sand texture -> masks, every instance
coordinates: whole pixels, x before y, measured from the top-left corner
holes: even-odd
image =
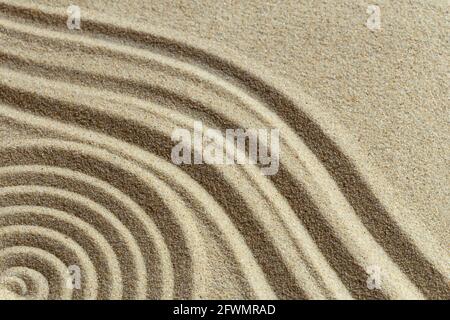
[[[374,32],[366,27],[366,1],[234,1],[75,1],[81,8],[81,30],[67,29],[67,1],[0,1],[0,299],[440,299],[449,299],[449,184],[448,35],[445,30],[446,1],[381,1],[382,29]],[[210,128],[278,128],[280,132],[280,168],[276,175],[264,176],[256,165],[174,165],[171,160],[171,133],[178,127],[192,129],[195,120]],[[81,288],[67,286],[68,265],[81,269]],[[380,271],[382,285],[373,289],[368,285],[373,267]]]

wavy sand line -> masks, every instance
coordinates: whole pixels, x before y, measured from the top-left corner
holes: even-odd
[[[346,193],[344,189],[344,192],[347,199],[350,199],[349,202],[352,203],[353,207],[355,207],[360,215],[361,213],[361,208],[356,204],[354,199],[358,197],[355,197],[355,194],[358,195],[360,194],[358,192],[355,192],[352,196],[352,194],[349,195],[347,191]],[[425,289],[426,291],[426,286],[421,279],[418,279],[420,281],[417,281],[417,279],[413,279],[411,279],[417,283],[421,289]],[[376,229],[380,226],[376,226],[377,228],[374,227],[374,225],[370,225],[369,221],[365,221],[367,226],[367,223],[369,223],[369,227],[373,228],[370,230],[375,234],[379,234],[380,231]],[[389,245],[392,243],[383,241],[386,240],[382,238],[384,246],[388,245],[388,246],[389,251],[391,256],[393,251],[397,253],[392,246],[390,248]],[[411,245],[407,243],[408,240],[402,239],[400,239],[402,244],[406,245],[406,252],[408,252],[408,253],[412,251],[407,247]],[[419,263],[418,267],[423,269],[424,267],[425,269],[429,268],[426,264],[426,263],[424,264],[422,260],[421,265]],[[399,238],[393,234],[391,234],[392,238],[398,240]],[[226,69],[222,64],[220,69],[222,71],[226,70]],[[338,186],[340,182],[342,185],[342,180],[341,182],[338,178],[337,180]],[[132,38],[136,36],[136,34],[132,34],[130,38]],[[40,99],[38,99],[36,100],[36,97],[32,98],[36,101],[42,100]],[[401,285],[405,285],[405,281],[402,281]],[[270,103],[271,106],[274,107],[274,103]],[[368,194],[369,198],[372,196],[369,192]],[[324,161],[328,159],[323,160],[323,158],[322,160],[326,165],[326,161]],[[394,296],[398,295],[398,293],[396,294],[394,290]],[[409,276],[411,276],[411,272],[409,270]],[[109,29],[114,30],[113,26]],[[333,230],[333,231],[337,231],[335,227]],[[347,285],[351,285],[351,283],[346,283]],[[392,293],[392,290],[387,290],[391,293]],[[330,168],[329,164],[328,166],[328,170]],[[195,176],[195,172],[190,174],[194,174]],[[224,200],[224,203],[226,203],[226,200]],[[369,203],[369,205],[375,205]],[[211,59],[206,62],[211,61]],[[369,199],[370,201],[374,202],[373,201]],[[407,287],[409,285],[407,284],[406,284]],[[317,139],[317,135],[315,138]],[[319,152],[319,156],[321,155]],[[347,170],[350,168],[346,168]],[[345,173],[343,176],[345,177]],[[441,289],[442,291],[442,287],[441,285]],[[380,239],[376,239],[379,240],[380,242]],[[429,292],[427,293],[430,293],[430,289]],[[277,97],[280,98],[280,96]],[[305,140],[308,141],[308,139]],[[333,170],[332,174],[334,172]],[[295,207],[294,204],[293,207]],[[147,36],[149,35],[144,35]],[[350,172],[352,171],[351,169]],[[362,208],[365,209],[367,208]],[[323,246],[322,249],[323,251]],[[398,262],[398,257],[397,260]],[[334,169],[336,169],[335,167]],[[346,173],[348,173],[347,171]],[[336,176],[335,174],[334,176]],[[251,200],[250,198],[249,200]],[[378,207],[377,209],[379,209]],[[339,229],[338,227],[337,229]],[[400,253],[402,252],[398,252]],[[421,261],[420,259],[419,261]],[[354,291],[353,293],[355,293]],[[201,177],[200,178],[201,180]],[[372,210],[373,212],[373,209]],[[364,216],[363,217],[364,219]],[[406,244],[405,242],[406,241]],[[408,251],[409,249],[409,252]],[[445,288],[444,289],[445,291]]]
[[[57,141],[48,141],[41,139],[43,140],[38,140],[33,143],[33,141],[24,141],[24,150],[20,150],[19,144],[16,144],[16,149],[15,151],[20,153],[21,151],[26,153],[31,151],[27,151],[28,148],[33,148],[44,149],[34,155],[36,159],[34,160],[31,152],[27,158],[27,162],[34,162],[45,161],[46,166],[47,165],[61,166],[69,168],[72,166],[80,166],[75,156],[72,163],[70,163],[71,156],[66,159],[61,155],[64,151],[62,150],[72,149],[75,154],[75,149],[79,149],[80,155],[87,155],[91,154],[92,160],[88,158],[84,159],[85,164],[90,163],[88,162],[94,163],[95,159],[99,158],[103,161],[96,165],[90,165],[91,170],[100,165],[98,168],[104,170],[106,163],[111,162],[111,155],[101,151],[97,148],[93,148],[86,145],[85,146],[71,142]],[[76,206],[83,206],[83,210],[79,210],[78,214],[82,214],[83,211],[87,211],[90,206],[92,212],[105,212],[104,217],[109,216],[109,220],[114,215],[110,213],[102,206],[84,197],[82,201],[76,201],[80,204]],[[183,279],[183,283],[177,285],[185,287],[188,284],[187,277],[193,277],[194,285],[193,291],[197,290],[195,287],[199,285],[198,277],[202,275],[191,275],[188,273],[183,273],[176,276]],[[195,243],[197,247],[187,251],[195,250],[188,256],[192,257],[192,261],[194,264],[194,270],[198,259],[202,256],[201,247],[198,247],[199,243],[198,241],[193,243]],[[194,241],[196,236],[193,232],[192,226],[188,226],[191,228],[184,228],[186,236],[184,238],[187,242]],[[126,169],[126,159],[118,159],[116,156],[113,162],[116,168],[123,168],[127,171],[131,169]],[[151,243],[141,243],[140,248],[133,240],[132,243],[134,248],[133,251],[140,255],[144,252],[143,249]],[[183,247],[181,243],[177,241],[181,240],[176,238],[171,240],[173,250],[171,250],[171,254],[175,254],[176,251]],[[119,223],[114,228],[120,230],[119,235],[125,234],[130,231],[123,227],[121,229]],[[81,196],[73,193],[68,193],[71,197],[66,197],[68,201],[72,197],[72,199],[81,198]],[[154,189],[160,192],[166,191],[159,185],[159,189],[148,184],[149,190]],[[59,155],[53,158],[49,154],[44,154],[54,152],[51,149],[59,150]],[[132,283],[139,285],[146,278],[142,278],[146,275],[141,275],[136,278],[140,281]],[[141,266],[137,269],[143,270],[149,264],[142,261],[138,264]],[[74,208],[74,202],[70,205],[63,207],[66,211]],[[142,197],[138,194],[144,192],[141,186],[137,191],[140,193],[132,195]],[[154,198],[155,197],[149,196],[147,201],[152,200],[152,205],[155,205]],[[177,203],[172,203],[167,207],[172,208],[177,208]],[[121,175],[117,173],[112,177],[107,178],[111,181],[111,178],[116,179]],[[180,226],[182,227],[184,222],[185,224],[187,219],[185,216]],[[122,174],[123,183],[128,183],[125,179],[125,175]],[[188,210],[175,210],[174,212],[188,212]],[[154,179],[147,178],[147,181],[155,183]],[[186,290],[189,288],[176,288],[179,290]],[[139,199],[140,204],[142,207],[142,201],[146,199]],[[164,232],[173,232],[174,230],[169,229]],[[177,270],[182,266],[177,265],[175,269]],[[146,171],[145,174],[139,176],[149,176]],[[125,239],[132,240],[131,235]],[[145,210],[149,213],[147,204]],[[170,227],[170,223],[164,226],[166,227]],[[184,256],[187,252],[180,252]],[[109,174],[108,172],[104,172],[103,175]],[[178,242],[175,247],[174,241]],[[153,289],[153,284],[149,283],[149,288],[151,284]],[[177,294],[187,294],[185,293],[181,293],[177,292]],[[80,168],[72,168],[76,170]],[[166,221],[169,217],[165,217]],[[133,230],[137,227],[133,226]],[[132,261],[137,259],[133,259],[127,263]],[[102,176],[98,173],[99,177]],[[117,185],[117,182],[113,183]],[[127,271],[130,273],[131,270]],[[42,155],[43,151],[44,155]]]
[[[158,123],[160,123],[159,121]]]
[[[256,176],[259,177],[259,174]]]
[[[100,266],[108,273],[109,277],[105,279],[99,279],[99,282],[104,282],[111,288],[110,297],[117,299],[122,298],[122,286],[123,282],[118,259],[116,254],[106,239],[94,228],[89,224],[80,219],[59,210],[39,206],[22,205],[18,206],[3,207],[0,211],[0,225],[3,226],[27,224],[54,230],[71,237],[75,241],[86,249],[90,258],[97,256],[102,258],[95,261],[96,269]],[[32,191],[36,192],[37,187]]]
[[[219,225],[223,225],[226,220],[226,215],[224,214],[218,219],[216,219]],[[206,201],[204,200],[201,202],[206,203],[204,206],[209,208],[214,207],[214,201],[212,202],[209,200]],[[232,233],[229,242],[234,243],[235,239],[239,239],[239,233],[234,233],[233,235]],[[144,160],[142,161],[149,161],[147,160],[151,158],[151,155],[144,154],[141,158]],[[235,246],[237,250],[240,250],[241,248],[245,248],[245,244],[244,246],[243,243],[237,243],[239,244]],[[57,128],[61,129],[60,123],[56,123],[56,125],[53,125],[53,129],[57,130]],[[126,146],[128,147],[123,149],[125,150],[120,150],[124,153],[127,152],[129,148],[133,149],[133,146]],[[252,264],[251,260],[247,260],[247,261],[244,265],[248,266],[247,267],[252,265]],[[84,137],[88,139],[91,135],[92,134],[88,131]],[[191,180],[188,188],[191,189],[193,188],[192,184],[196,182]],[[198,193],[202,198],[207,193],[205,192],[200,192]],[[242,253],[238,255],[240,259],[241,259],[246,256]],[[229,231],[231,227],[223,227],[221,228]],[[261,280],[260,280],[256,283],[260,283],[259,284],[257,287],[261,290],[260,284],[261,284]],[[157,163],[158,165],[160,164],[160,160],[155,160],[157,161],[153,161],[153,163]],[[175,176],[175,177],[179,177],[181,172],[177,172]],[[110,145],[115,145],[117,148],[117,141],[113,141],[115,143]],[[34,119],[39,121],[36,121],[41,124],[40,119]],[[137,150],[132,150],[136,153],[140,152]],[[251,275],[253,278],[255,275],[253,272]],[[102,140],[106,140],[108,139],[104,139]]]
[[[44,275],[32,269],[24,267],[13,267],[8,269],[8,272],[12,275],[14,275],[14,279],[10,279],[9,286],[4,283],[5,287],[4,286],[5,294],[9,292],[14,295],[11,297],[15,299],[36,300],[41,300],[48,299],[50,292],[49,284]],[[2,293],[0,288],[0,298]]]
[[[127,216],[126,220],[120,216],[119,221],[112,216],[101,214],[101,218],[93,220],[84,213],[81,218],[88,220],[89,224],[93,224],[96,230],[102,231],[102,237],[106,237],[108,241],[115,244],[117,240],[114,232],[111,232],[109,228],[105,228],[105,224],[110,225],[115,229],[115,225],[119,226],[117,232],[122,237],[121,230],[129,234],[127,228],[131,225],[142,225],[141,237],[148,234],[148,239],[139,241],[139,246],[141,249],[143,243],[153,243],[155,247],[154,251],[158,254],[157,260],[160,262],[155,261],[154,256],[144,258],[147,265],[151,261],[149,275],[161,273],[162,284],[161,293],[161,297],[168,299],[173,296],[173,271],[169,251],[163,237],[151,219],[149,219],[144,210],[130,198],[112,186],[100,180],[81,173],[66,169],[47,166],[14,166],[12,167],[4,167],[0,172],[0,185],[25,184],[38,184],[56,187],[60,187],[82,195],[87,196],[94,190],[98,200],[103,192],[105,201],[100,204],[105,205],[116,215]],[[124,259],[126,248],[115,245],[117,254],[121,256],[124,263],[129,264],[128,258]],[[153,287],[152,291],[155,291],[155,283],[160,280],[154,276],[147,281]],[[112,268],[111,274],[115,274]],[[113,201],[118,204],[112,205]],[[120,220],[127,224],[123,225]],[[131,220],[135,217],[136,221]]]
[[[48,299],[59,299],[68,300],[73,298],[73,289],[68,288],[66,285],[67,276],[66,278],[67,266],[64,262],[54,255],[42,249],[32,246],[12,246],[7,248],[3,248],[0,252],[0,260],[2,268],[6,271],[17,268],[16,265],[20,265],[26,267],[42,274],[46,280],[45,286],[49,285],[49,292]],[[6,282],[4,288],[7,291],[3,294],[13,294],[22,297],[22,293],[20,292],[14,293]],[[34,283],[34,285],[41,285],[38,283]],[[27,290],[31,291],[28,287]]]
[[[78,264],[84,271],[82,279],[86,284],[83,289],[82,297],[86,299],[94,299],[97,295],[98,283],[96,270],[87,253],[79,244],[63,235],[51,229],[26,225],[14,225],[10,226],[3,226],[0,230],[0,237],[2,245],[2,249],[8,249],[16,247],[31,247],[38,248],[47,252],[51,252],[63,262],[67,266]],[[7,256],[3,256],[2,259],[11,259]],[[7,251],[2,250],[2,254]]]

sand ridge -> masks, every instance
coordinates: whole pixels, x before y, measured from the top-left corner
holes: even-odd
[[[0,3],[1,41],[8,44],[0,49],[0,120],[16,125],[37,129],[43,134],[25,139],[12,139],[1,143],[0,200],[1,245],[0,266],[3,272],[20,266],[40,275],[30,280],[29,297],[92,299],[255,298],[309,299],[338,298],[445,298],[449,296],[447,253],[428,231],[405,218],[401,204],[392,197],[382,177],[366,163],[364,157],[346,130],[335,120],[315,107],[317,103],[298,88],[275,77],[256,64],[224,48],[212,47],[206,42],[170,31],[137,26],[103,16],[88,14],[83,19],[83,33],[74,33],[65,28],[66,14],[53,8],[16,5],[8,1]],[[207,126],[217,128],[280,127],[282,150],[280,171],[276,176],[264,177],[254,166],[174,166],[170,160],[170,134],[177,127],[192,128],[194,120],[202,120]],[[79,265],[83,271],[82,290],[68,290],[64,285],[64,266]],[[378,265],[384,274],[382,290],[370,290],[367,286],[367,267]],[[43,277],[49,281],[48,290],[42,289]]]

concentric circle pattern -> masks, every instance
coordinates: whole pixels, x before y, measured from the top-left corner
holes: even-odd
[[[207,43],[154,28],[145,28],[99,16],[84,16],[81,32],[67,30],[65,13],[44,7],[25,7],[2,1],[0,7],[0,122],[18,128],[27,128],[33,135],[0,141],[0,298],[29,299],[122,299],[255,298],[308,299],[333,298],[449,298],[447,253],[435,254],[440,246],[425,236],[429,232],[410,228],[404,211],[390,195],[388,188],[366,163],[350,136],[337,136],[332,133],[340,125],[318,110],[316,102],[296,88],[252,67],[252,63],[226,49],[210,48]],[[171,161],[171,132],[177,128],[193,129],[194,121],[201,121],[209,128],[280,128],[281,159],[278,174],[263,176],[257,166],[186,165],[176,166]],[[378,265],[384,274],[381,290],[369,290],[367,267]],[[69,272],[73,265],[81,272]]]

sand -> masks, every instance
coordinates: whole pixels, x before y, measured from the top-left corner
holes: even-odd
[[[234,1],[193,2],[189,1],[76,1],[81,11],[81,30],[67,29],[67,1],[0,1],[0,299],[449,299],[449,148],[447,75],[448,69],[445,24],[447,1],[381,1],[381,30],[367,29],[367,1],[247,1],[239,5]],[[171,134],[177,127],[192,129],[195,120],[211,128],[279,128],[281,150],[278,174],[263,176],[255,165],[174,165],[171,161]],[[67,284],[69,266],[80,267],[80,288]]]

